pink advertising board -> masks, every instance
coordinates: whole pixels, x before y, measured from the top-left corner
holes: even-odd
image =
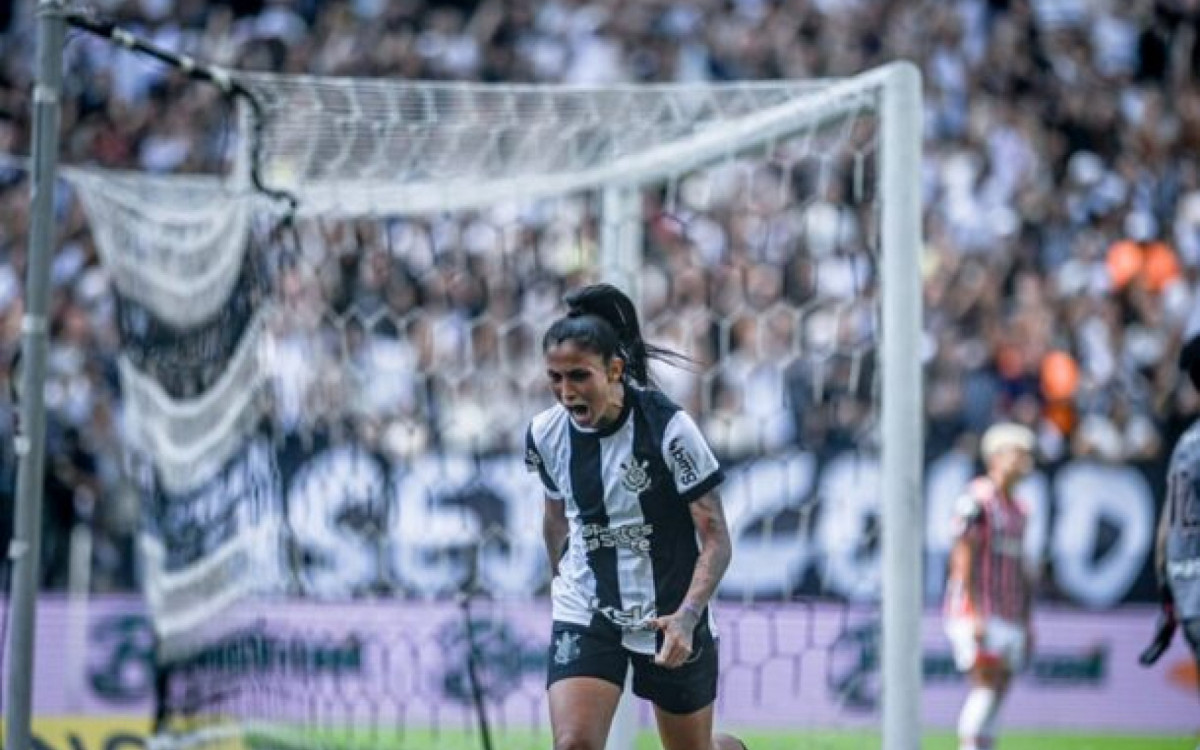
[[[293,602],[242,606],[222,617],[221,634],[178,663],[174,687],[194,693],[219,685],[224,708],[269,719],[358,724],[370,722],[452,725],[472,722],[462,610],[453,604],[389,601],[345,603]],[[878,630],[872,612],[827,604],[790,604],[722,605],[718,610],[722,659],[721,722],[730,726],[773,727],[873,726],[879,719]],[[1005,725],[1030,729],[1058,728],[1182,734],[1200,729],[1200,705],[1194,669],[1181,639],[1152,670],[1138,666],[1136,656],[1151,634],[1154,610],[1143,607],[1101,612],[1041,609],[1036,620],[1038,649],[1031,668],[1018,679],[1006,709]],[[50,597],[39,606],[34,707],[39,716],[149,716],[152,710],[151,633],[142,605],[133,598],[100,598],[83,609]],[[548,651],[548,607],[536,601],[474,604],[472,621],[491,718],[497,724],[517,726],[544,723],[544,672]],[[964,690],[935,612],[924,619],[925,660],[924,721],[931,727],[953,727]]]

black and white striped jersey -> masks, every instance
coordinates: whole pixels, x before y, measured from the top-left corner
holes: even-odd
[[[538,474],[549,498],[564,502],[569,525],[568,546],[559,564],[559,574],[552,584],[553,618],[587,627],[597,615],[622,628],[624,647],[643,653],[655,653],[655,634],[645,627],[649,619],[678,610],[691,581],[700,548],[688,505],[720,484],[725,475],[693,419],[661,392],[627,386],[624,407],[618,419],[603,429],[589,430],[576,426],[560,404],[543,411],[532,420],[526,435],[526,465]]]

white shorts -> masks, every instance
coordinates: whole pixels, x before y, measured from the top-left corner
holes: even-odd
[[[945,631],[952,645],[956,665],[959,670],[966,671],[972,668],[981,658],[997,661],[1014,673],[1020,671],[1025,664],[1028,633],[1025,627],[1005,619],[990,617],[986,620],[982,649],[975,637],[974,619],[956,617],[945,620]]]

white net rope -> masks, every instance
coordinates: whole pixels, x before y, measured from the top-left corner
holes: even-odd
[[[266,185],[297,198],[293,232],[278,233],[279,205],[252,192],[245,131],[230,178],[157,176],[68,169],[121,298],[122,381],[131,433],[154,467],[155,528],[143,536],[150,600],[163,652],[180,662],[168,696],[179,734],[167,746],[208,746],[233,736],[276,747],[409,747],[389,727],[445,727],[437,747],[472,746],[449,731],[472,726],[470,710],[451,710],[429,675],[458,675],[457,612],[446,604],[472,568],[490,600],[481,610],[496,629],[482,634],[492,719],[514,731],[503,747],[544,746],[545,694],[541,676],[528,665],[545,656],[544,613],[528,597],[547,585],[536,484],[521,468],[524,423],[548,402],[538,341],[567,287],[618,276],[638,287],[647,339],[689,355],[693,368],[656,370],[663,389],[692,413],[731,472],[724,496],[738,551],[721,593],[740,605],[822,592],[873,607],[879,591],[877,446],[879,301],[878,80],[589,89],[323,79],[240,73],[235,77],[260,100],[264,119],[257,163]],[[741,721],[768,726],[819,723],[870,695],[856,661],[844,675],[835,660],[850,614],[748,608],[726,631],[734,646],[721,689],[747,698]],[[225,660],[231,653],[266,653],[304,629],[334,644],[320,658],[363,664],[361,672],[328,673],[284,660],[260,673]],[[292,606],[280,600],[337,601],[379,594],[412,598],[413,617]],[[839,676],[834,698],[814,697],[828,674]]]
[[[130,422],[131,437],[154,458],[162,484],[170,492],[183,492],[212,476],[242,445],[262,415],[264,386],[268,385],[267,372],[262,366],[263,329],[270,310],[265,307],[258,311],[238,344],[232,358],[207,390],[190,398],[172,397],[158,380],[146,374],[125,355],[119,361],[119,371]]]
[[[158,175],[67,167],[62,174],[74,187],[88,218],[99,254],[111,274],[122,301],[122,321],[127,334],[142,335],[153,324],[175,340],[169,345],[160,342],[137,358],[127,351],[119,362],[132,438],[154,459],[162,482],[171,492],[184,491],[211,476],[240,446],[261,416],[262,387],[266,378],[260,366],[263,326],[274,310],[270,300],[257,300],[257,289],[237,289],[240,278],[245,286],[254,284],[251,252],[255,215],[270,214],[274,204],[257,193],[233,188],[230,182],[211,176]],[[214,347],[232,343],[232,358],[215,357]],[[181,382],[166,369],[188,370],[187,382]],[[241,304],[231,309],[231,300],[237,296]],[[249,317],[243,315],[248,305],[255,308]],[[241,318],[231,330],[230,317]]]
[[[96,245],[122,292],[149,308],[156,316],[177,326],[186,326],[210,319],[226,303],[241,266],[255,207],[263,201],[250,192],[227,189],[215,177],[109,172],[68,168],[62,173],[75,186],[93,227]]]

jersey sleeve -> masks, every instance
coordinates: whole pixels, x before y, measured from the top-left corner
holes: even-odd
[[[968,488],[955,500],[951,521],[951,530],[954,538],[970,538],[978,534],[984,523],[985,517],[985,510],[981,500],[973,488]]]
[[[724,481],[724,473],[710,447],[692,418],[680,409],[671,419],[666,428],[663,439],[663,458],[674,479],[676,490],[685,502],[692,502],[703,496]]]
[[[547,469],[533,434],[532,426],[526,431],[526,438],[525,467],[531,473],[537,473],[547,496],[556,500],[562,499],[562,494],[550,475]]]

